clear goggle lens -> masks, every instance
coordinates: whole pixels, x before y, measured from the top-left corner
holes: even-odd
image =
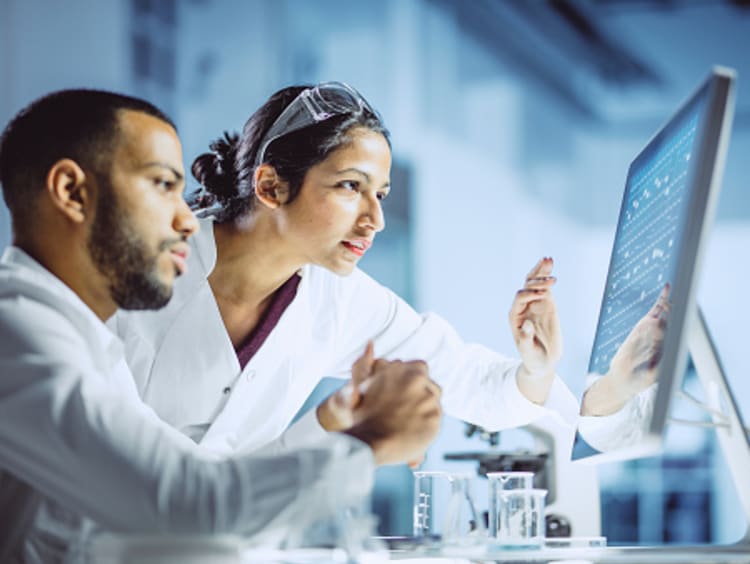
[[[274,122],[262,140],[255,164],[256,167],[264,161],[266,151],[271,142],[292,132],[339,115],[358,114],[366,111],[379,119],[379,115],[355,89],[345,83],[337,82],[327,82],[304,90],[290,103]]]
[[[263,163],[268,146],[275,140],[288,134],[339,115],[351,114],[356,115],[366,112],[381,120],[380,116],[354,88],[342,82],[326,82],[304,90],[286,107],[274,122],[263,138],[254,165],[256,167]],[[212,216],[221,211],[222,207],[221,203],[216,202],[205,206],[196,207],[194,211],[196,216],[200,218]]]

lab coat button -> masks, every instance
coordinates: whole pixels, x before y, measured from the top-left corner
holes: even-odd
[[[222,391],[223,394],[229,394],[231,391],[231,387],[227,386]]]
[[[255,371],[253,370],[251,370],[247,372],[245,376],[247,381],[252,381],[252,380],[255,376]]]

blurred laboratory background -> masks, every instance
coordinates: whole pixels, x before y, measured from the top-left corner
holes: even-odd
[[[747,346],[750,311],[746,290],[750,267],[750,1],[737,0],[0,0],[0,122],[4,125],[25,104],[49,91],[66,87],[97,87],[138,95],[158,104],[177,122],[187,165],[224,131],[240,130],[247,117],[274,91],[289,84],[339,80],[355,85],[382,114],[391,132],[394,152],[393,190],[385,205],[387,225],[361,267],[421,310],[436,312],[453,323],[464,338],[515,354],[506,315],[527,272],[542,255],[555,258],[556,296],[566,343],[559,372],[577,394],[583,388],[628,163],[716,63],[738,69],[737,109],[719,207],[703,269],[699,298],[742,412],[750,418]],[[711,430],[673,426],[662,456],[595,466],[600,486],[601,532],[611,544],[729,542],[746,527],[720,450]],[[507,431],[497,437],[474,433],[461,422],[447,419],[423,467],[477,472],[477,462],[445,460],[446,454],[488,450],[530,453],[537,443],[533,432]],[[412,478],[408,467],[380,469],[373,501],[383,535],[411,532]],[[0,205],[0,248],[10,243],[9,213]],[[480,506],[487,482],[477,474],[474,492]],[[568,460],[564,449],[549,454]]]

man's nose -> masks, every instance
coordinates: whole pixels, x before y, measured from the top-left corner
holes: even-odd
[[[183,235],[186,239],[198,232],[200,228],[199,223],[196,217],[185,201],[181,200],[176,211],[174,222],[174,229]]]

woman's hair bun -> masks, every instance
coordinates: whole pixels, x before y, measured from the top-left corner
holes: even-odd
[[[237,173],[235,163],[239,140],[238,134],[225,132],[224,136],[211,143],[209,147],[211,152],[201,154],[193,161],[191,169],[193,175],[208,193],[213,195],[220,201],[228,201],[237,195]]]

